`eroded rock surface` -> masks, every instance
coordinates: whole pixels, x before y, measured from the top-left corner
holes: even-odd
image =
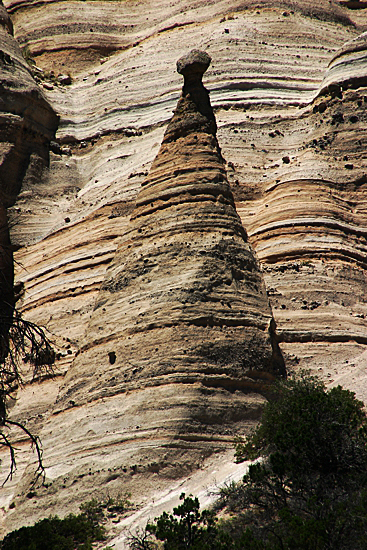
[[[88,324],[98,301],[100,289],[122,234],[128,235],[128,224],[142,183],[147,176],[180,93],[181,82],[173,67],[184,46],[207,51],[214,59],[205,76],[218,126],[218,135],[236,208],[259,260],[289,370],[308,366],[333,385],[340,380],[366,401],[365,366],[367,301],[365,254],[366,212],[365,107],[367,103],[365,41],[367,9],[349,9],[353,2],[321,0],[195,2],[171,3],[161,0],[143,10],[138,2],[23,2],[7,1],[19,44],[27,47],[44,73],[37,72],[39,84],[59,114],[58,145],[50,155],[50,168],[32,182],[32,190],[22,191],[11,210],[19,222],[12,229],[12,242],[21,247],[16,253],[17,267],[16,280],[25,290],[18,304],[28,318],[49,327],[59,348],[58,378],[26,386],[13,411],[14,419],[26,415],[31,426],[40,431],[53,406],[65,373],[89,350],[79,352],[88,335]],[[103,417],[117,418],[114,426],[94,421],[89,433],[95,445],[90,461],[106,456],[98,446],[99,438],[123,425],[125,400],[110,407],[106,400]],[[92,491],[97,474],[89,475],[89,463],[81,449],[64,468],[48,470],[54,480],[63,472],[67,488],[69,468],[80,467],[80,480]],[[113,360],[118,364],[120,351],[106,345],[100,363],[93,364],[109,389],[116,381],[103,379]],[[1,502],[6,513],[12,497],[23,489],[15,487],[29,458],[28,446],[19,462],[19,474]],[[121,490],[127,479],[106,467],[105,490]],[[63,411],[58,417],[63,430],[85,446],[85,440]],[[35,497],[29,500],[26,515],[30,523],[46,513]],[[78,509],[77,491],[69,507],[48,501],[60,513]],[[72,76],[72,84],[62,86],[56,82],[58,73]],[[111,434],[110,461],[120,453]],[[142,293],[147,292],[150,273],[133,278],[145,277]],[[65,391],[58,407],[68,406]],[[47,434],[47,446],[52,446],[52,433]],[[88,423],[78,424],[82,435]],[[8,525],[16,525],[15,513]],[[144,315],[137,318],[144,327]],[[228,211],[228,204],[218,201]],[[125,329],[119,324],[116,333]],[[67,439],[65,445],[76,445]]]
[[[31,185],[34,179],[41,176],[42,168],[48,164],[49,143],[56,130],[58,120],[54,112],[38,88],[22,55],[18,44],[13,36],[13,25],[1,1],[0,4],[0,282],[0,358],[3,354],[3,346],[7,349],[6,340],[15,302],[14,291],[13,247],[10,240],[8,223],[7,208],[13,206],[22,185]]]
[[[91,481],[96,495],[103,492],[108,468],[118,471],[124,490],[130,490],[136,503],[141,500],[141,490],[153,497],[158,482],[162,487],[198,468],[211,455],[225,450],[238,432],[246,431],[258,416],[270,381],[285,373],[284,363],[276,340],[275,327],[261,273],[236,210],[216,136],[216,125],[208,94],[200,80],[211,59],[205,52],[195,51],[178,61],[178,69],[185,77],[182,95],[164,136],[162,145],[137,198],[136,205],[101,288],[82,345],[64,380],[52,413],[41,432],[52,488],[39,488],[36,508],[42,510],[51,505],[56,487],[59,507],[68,507],[74,500],[88,498]],[[90,483],[81,474],[82,464],[88,468]],[[71,434],[69,444],[65,444],[65,425]],[[20,498],[17,502],[17,513],[25,507]]]
[[[340,48],[330,61],[318,93],[308,109],[282,129],[282,124],[265,125],[262,132],[275,142],[280,136],[275,132],[293,136],[293,140],[278,166],[273,166],[275,181],[264,185],[249,209],[242,203],[246,214],[243,219],[247,225],[250,238],[263,264],[268,293],[274,308],[284,349],[294,354],[289,363],[295,366],[301,362],[316,369],[332,381],[351,359],[364,352],[366,341],[365,309],[366,305],[366,168],[365,150],[366,96],[366,35],[363,33]],[[359,392],[358,383],[354,389]]]

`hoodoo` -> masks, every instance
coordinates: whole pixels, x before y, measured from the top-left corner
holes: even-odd
[[[163,398],[164,433],[169,438],[180,425],[179,431],[201,433],[202,405],[205,401],[205,416],[210,415],[212,398],[203,399],[201,390],[197,385],[228,390],[256,390],[263,381],[284,369],[273,330],[274,323],[259,268],[236,210],[216,136],[216,125],[208,94],[201,81],[202,75],[211,61],[206,53],[194,50],[176,64],[185,79],[182,96],[166,131],[162,145],[138,196],[129,227],[122,238],[114,260],[107,272],[87,333],[87,340],[69,373],[58,399],[57,408],[63,410],[72,404],[78,404],[133,390],[163,393],[174,391],[183,400],[184,393],[200,395],[200,408],[194,398],[185,403],[182,420],[169,412],[170,404]],[[92,357],[94,364],[100,365],[100,371],[91,375],[89,367]],[[230,408],[230,392],[223,403],[228,415]],[[191,418],[196,419],[192,425],[187,421]]]
[[[120,481],[114,489],[132,491],[135,502],[144,487],[144,494],[200,466],[207,457],[232,445],[234,435],[245,430],[258,416],[269,381],[284,373],[284,364],[276,339],[275,326],[260,270],[235,207],[216,133],[216,124],[208,93],[202,83],[202,76],[211,61],[206,52],[194,50],[177,62],[177,69],[184,77],[184,86],[177,107],[165,133],[162,145],[138,196],[129,226],[122,237],[114,259],[107,271],[81,348],[65,378],[53,411],[41,434],[46,466],[59,504],[78,498],[80,502],[104,489],[109,467]],[[53,505],[50,489],[40,488],[35,506]]]
[[[9,419],[22,422],[42,440],[48,485],[29,490],[35,467],[29,441],[14,429],[9,433],[16,447],[17,473],[0,491],[1,534],[54,513],[61,517],[78,511],[81,502],[131,492],[136,512],[120,520],[108,520],[109,537],[119,537],[125,525],[140,525],[177,505],[180,492],[196,494],[204,507],[209,499],[206,488],[244,475],[233,462],[233,434],[246,432],[262,405],[269,380],[284,369],[274,333],[273,315],[288,372],[310,369],[330,387],[340,384],[367,401],[367,156],[367,54],[366,11],[360,2],[289,0],[205,2],[152,2],[143,11],[137,2],[29,2],[0,0],[0,278],[0,312],[9,318],[15,302],[24,319],[47,329],[56,353],[55,376],[31,380],[29,362],[19,362],[25,381],[9,405]],[[207,54],[194,52],[180,59],[177,74],[173,66],[191,44],[211,54],[213,67]],[[6,479],[8,452],[0,452],[2,481]],[[5,338],[10,324],[5,320],[0,329]],[[126,548],[119,539],[114,547]]]

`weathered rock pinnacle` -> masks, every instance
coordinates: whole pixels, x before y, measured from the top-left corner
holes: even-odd
[[[244,268],[242,281],[234,264],[205,246],[216,239],[221,225],[225,251],[236,221],[225,183],[218,180],[225,167],[239,214],[262,269],[283,349],[293,369],[310,368],[330,386],[340,384],[356,392],[359,399],[367,400],[366,356],[367,334],[367,155],[367,49],[365,45],[363,9],[352,10],[336,1],[292,0],[292,13],[276,0],[268,0],[270,9],[238,11],[232,20],[229,4],[199,0],[190,4],[177,2],[168,10],[159,2],[147,2],[147,10],[136,9],[135,2],[8,2],[19,43],[26,44],[45,74],[40,86],[62,117],[56,138],[73,156],[50,155],[50,168],[34,178],[38,159],[25,144],[35,143],[33,131],[20,133],[25,116],[42,116],[34,90],[16,95],[19,85],[0,97],[13,99],[1,107],[3,168],[0,179],[10,185],[28,157],[34,168],[25,171],[28,184],[12,208],[11,238],[22,247],[15,252],[16,280],[25,291],[17,305],[26,318],[50,329],[61,356],[56,365],[58,377],[23,386],[11,414],[14,420],[27,419],[27,426],[42,437],[48,480],[54,487],[54,497],[43,495],[9,506],[30,451],[23,443],[16,479],[1,490],[1,503],[9,530],[53,513],[63,516],[78,511],[80,502],[97,495],[93,489],[104,486],[112,496],[134,483],[144,495],[150,472],[156,483],[155,503],[162,502],[163,479],[169,468],[161,449],[173,449],[174,420],[185,415],[191,431],[176,438],[177,448],[192,466],[207,433],[207,449],[246,429],[245,411],[255,414],[260,393],[223,389],[224,383],[249,387],[270,374],[256,369],[257,380],[247,375],[251,354],[241,342],[251,341],[251,333],[267,336],[265,328],[254,328],[253,311],[265,327],[271,318],[267,302],[249,286],[251,271]],[[213,60],[197,86],[186,86],[178,109],[165,137],[166,152],[161,152],[140,193],[138,207],[128,225],[143,178],[162,140],[162,125],[173,108],[173,81],[184,87],[184,77],[176,73],[176,60],[198,44],[207,43]],[[7,87],[15,70],[8,62],[15,43],[6,11],[1,15],[2,85]],[[229,164],[220,161],[211,112],[200,113],[194,90],[204,98],[203,84],[215,102],[219,143]],[[55,86],[48,78],[48,71],[74,74],[72,86]],[[57,404],[61,414],[51,413],[57,390],[74,360]],[[141,461],[156,449],[158,458],[141,475]],[[211,355],[197,360],[196,343],[204,340]],[[224,353],[225,337],[230,351],[243,349],[246,362]],[[118,236],[124,236],[96,304],[99,290],[116,250]],[[201,410],[198,395],[202,396],[201,422],[191,421],[187,411]],[[15,58],[30,84],[30,70],[20,55]],[[244,250],[246,237],[243,227],[233,240]],[[255,351],[269,348],[252,344],[253,362],[260,367]],[[212,456],[203,479],[210,484]],[[193,485],[185,480],[186,492],[197,492]],[[228,469],[218,457],[221,474]],[[8,117],[9,108],[22,107]],[[51,424],[40,432],[51,414]],[[149,518],[162,512],[155,507]],[[233,453],[229,446],[228,459],[232,463]],[[220,282],[226,272],[228,285]],[[6,473],[3,449],[3,481]]]
[[[209,95],[202,83],[202,76],[209,66],[211,59],[209,55],[204,52],[197,50],[193,50],[186,55],[180,58],[177,62],[177,71],[184,76],[184,83],[181,97],[178,103],[173,117],[169,124],[164,137],[163,143],[167,143],[173,141],[190,133],[201,132],[215,134],[217,128],[214,114],[210,102]]]
[[[51,417],[42,434],[45,455],[54,472],[74,455],[87,463],[94,475],[79,484],[78,466],[69,461],[67,491],[60,476],[57,500],[70,499],[70,491],[81,491],[78,498],[83,499],[93,486],[94,492],[105,483],[102,471],[110,467],[121,470],[120,489],[145,494],[157,486],[156,473],[163,485],[171,478],[179,477],[196,468],[211,454],[228,448],[239,431],[244,432],[259,414],[269,382],[285,370],[274,332],[274,323],[260,270],[235,207],[216,135],[216,125],[208,94],[201,82],[201,76],[209,63],[209,56],[201,52],[192,52],[178,63],[179,69],[190,82],[184,89],[157,156],[137,198],[136,205],[100,291],[81,350],[67,374]],[[92,461],[88,458],[96,443],[101,450]],[[73,435],[72,441],[65,443],[65,425]]]

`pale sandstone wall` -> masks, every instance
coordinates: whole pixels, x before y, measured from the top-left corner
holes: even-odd
[[[366,10],[349,10],[338,2],[285,2],[195,3],[82,2],[8,3],[20,45],[28,44],[40,68],[73,75],[71,86],[56,86],[45,80],[39,84],[60,116],[57,140],[71,149],[72,155],[50,153],[50,167],[39,179],[25,184],[13,210],[19,222],[12,232],[13,242],[19,243],[17,280],[24,282],[25,292],[19,304],[29,318],[48,326],[61,353],[58,365],[60,376],[56,380],[26,387],[13,415],[28,413],[30,425],[40,429],[51,409],[61,382],[84,338],[105,272],[126,229],[141,184],[158,150],[166,124],[177,101],[181,83],[173,68],[177,57],[193,47],[208,50],[214,61],[205,78],[218,123],[218,140],[227,163],[227,172],[237,209],[262,267],[288,368],[312,367],[332,383],[341,380],[365,397],[366,292],[365,251],[366,219],[365,196],[366,180],[366,63],[364,33],[367,25]],[[99,448],[97,443],[106,428],[90,418],[91,424],[80,422],[80,434],[89,430],[95,441],[95,453],[87,460],[78,455],[61,469],[48,472],[58,480],[54,487],[67,483],[69,469],[78,467],[84,483],[89,461],[116,460],[122,447]],[[111,415],[120,427],[124,409],[112,408]],[[10,485],[3,505],[8,506],[14,490]],[[51,433],[45,439],[45,451],[53,446]],[[123,487],[122,478],[113,481],[113,491]],[[45,513],[41,505],[28,522]],[[52,510],[59,509],[55,492]],[[59,424],[66,434],[71,425]],[[69,508],[77,509],[77,497]],[[36,498],[28,508],[36,510]],[[90,488],[97,486],[88,475]],[[24,450],[24,465],[29,458]]]
[[[1,314],[0,325],[0,358],[7,347],[6,343],[9,323],[14,305],[13,250],[9,235],[7,208],[13,206],[23,182],[33,180],[40,175],[43,166],[48,164],[49,143],[57,127],[57,117],[32,78],[29,68],[22,55],[18,44],[13,36],[13,25],[1,2],[0,7],[0,132],[1,136],[0,151],[0,307]]]
[[[8,212],[15,202],[22,185],[30,185],[41,177],[43,171],[49,164],[49,147],[58,125],[58,117],[37,85],[13,35],[13,27],[4,7],[0,2],[0,169],[0,318],[0,357],[7,348],[7,335],[13,311],[15,296],[13,280],[14,267],[13,252],[19,248],[9,238]],[[10,503],[13,488],[9,485],[4,491],[4,502]],[[8,460],[2,466],[2,473],[8,471]],[[25,404],[26,416],[28,418],[29,403]],[[11,224],[17,223],[16,219],[12,216]],[[29,448],[25,460],[29,460]],[[20,453],[20,464],[22,461],[22,453]],[[22,285],[17,286],[20,291]],[[7,460],[7,453],[3,453]]]

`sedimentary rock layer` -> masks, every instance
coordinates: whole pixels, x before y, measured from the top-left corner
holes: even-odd
[[[21,194],[13,211],[18,223],[12,232],[13,242],[24,246],[17,256],[23,267],[17,276],[26,289],[20,304],[31,318],[49,327],[60,346],[68,345],[63,338],[68,338],[73,349],[77,349],[95,300],[96,292],[116,246],[116,237],[125,227],[141,184],[161,142],[163,129],[177,100],[180,83],[171,68],[181,52],[182,43],[209,48],[215,64],[208,72],[208,85],[217,115],[220,141],[224,155],[230,162],[228,173],[240,215],[251,234],[253,226],[261,228],[271,214],[267,204],[266,189],[283,181],[327,180],[333,165],[323,151],[314,158],[311,147],[302,158],[302,165],[295,159],[313,131],[312,99],[319,93],[328,63],[343,44],[360,33],[350,21],[351,12],[334,3],[292,2],[293,9],[286,2],[257,4],[244,2],[242,12],[237,4],[222,3],[186,5],[186,11],[178,4],[169,9],[159,1],[143,21],[140,8],[132,3],[83,3],[68,17],[63,18],[63,28],[49,24],[58,8],[67,9],[69,3],[50,3],[31,5],[24,9],[16,3],[10,5],[18,38],[32,50],[33,46],[29,25],[44,37],[49,35],[49,45],[37,57],[37,63],[46,70],[70,72],[74,80],[70,86],[57,86],[46,71],[40,84],[61,116],[57,139],[72,152],[71,156],[51,153],[51,168],[32,189]],[[62,49],[72,29],[67,25],[93,12],[105,15],[110,8],[115,10],[113,16],[106,18],[104,33],[108,36],[108,23],[119,18],[135,18],[136,27],[145,26],[137,46],[134,35],[129,43],[131,47],[108,58],[101,52],[90,69],[81,70],[79,61],[62,52],[63,66],[50,56],[52,42]],[[73,25],[73,42],[78,48],[79,36],[87,35],[87,27]],[[343,163],[334,166],[337,177],[354,175],[346,170]],[[322,139],[322,127],[317,127],[314,139]],[[87,59],[89,50],[83,50],[83,37],[79,51]],[[282,217],[291,205],[282,203]],[[317,19],[310,16],[312,9],[317,10]],[[288,156],[292,163],[287,164],[281,159]],[[93,238],[85,238],[92,231]]]
[[[0,1],[0,360],[2,361],[7,357],[9,348],[8,341],[9,330],[12,325],[17,291],[22,290],[22,283],[14,287],[14,268],[13,253],[18,247],[11,241],[9,233],[8,209],[13,206],[22,187],[31,189],[34,182],[42,177],[43,170],[48,166],[50,141],[54,136],[58,122],[58,117],[38,87],[13,35],[13,26],[3,5]],[[3,413],[4,386],[9,391],[9,374],[1,368],[1,392],[0,404]],[[8,473],[7,462],[8,456],[4,452],[4,471]],[[9,491],[4,490],[5,500],[9,500]],[[23,419],[27,422],[28,412]],[[16,223],[14,217],[12,223]]]
[[[58,379],[26,387],[13,412],[15,418],[27,415],[31,426],[40,427],[45,421],[67,369],[80,348],[108,265],[114,256],[119,235],[125,232],[138,192],[162,141],[164,128],[178,99],[181,82],[171,67],[182,52],[182,44],[207,50],[214,60],[205,77],[217,119],[219,139],[237,209],[259,259],[289,368],[310,367],[331,383],[341,379],[366,400],[365,387],[359,383],[364,359],[367,309],[365,263],[366,210],[365,105],[363,38],[352,42],[366,31],[366,9],[348,10],[346,2],[313,1],[193,2],[171,6],[161,0],[143,8],[132,2],[79,2],[9,3],[17,37],[45,73],[35,70],[40,85],[61,117],[57,137],[64,154],[50,153],[50,169],[21,194],[12,210],[18,222],[12,229],[12,241],[21,246],[17,253],[17,281],[25,286],[18,304],[27,317],[49,327],[60,350]],[[100,433],[111,432],[111,449],[115,449],[115,435],[123,424],[126,401],[114,404],[106,400],[116,424],[94,423],[89,434],[97,448],[91,459],[99,462],[102,475],[104,456],[97,446]],[[88,476],[89,462],[76,452],[72,460],[91,491],[97,474]],[[72,85],[57,84],[58,72],[72,74]],[[96,38],[87,23],[105,21]],[[32,523],[37,498],[30,500],[26,515]],[[108,482],[107,489],[121,487],[125,481],[124,476]],[[59,418],[63,431],[69,434],[71,427],[60,413]],[[7,510],[14,488],[10,488],[2,503]],[[47,447],[54,445],[52,433],[47,434]],[[76,420],[73,426],[75,441],[79,439]],[[28,456],[19,461],[19,476]],[[77,497],[65,511],[78,507]],[[55,477],[70,466],[51,472]],[[55,496],[54,510],[62,511]],[[64,452],[61,441],[55,455]],[[40,505],[36,517],[46,514]],[[135,26],[121,31],[124,23]]]
[[[274,182],[265,184],[249,209],[244,202],[239,208],[247,225],[251,241],[264,265],[267,289],[276,312],[281,337],[287,344],[284,348],[295,353],[295,364],[305,355],[305,364],[326,369],[329,378],[333,379],[346,363],[363,351],[366,343],[366,213],[366,104],[366,35],[362,35],[341,47],[333,57],[326,71],[318,93],[309,107],[298,117],[288,121],[286,129],[282,124],[264,125],[262,131],[273,141],[291,134],[295,137],[280,165],[267,168],[267,178],[273,172]]]
[[[12,25],[2,4],[0,8],[1,17],[0,22],[1,43],[0,58],[0,73],[1,83],[0,96],[1,116],[0,120],[1,142],[1,173],[0,171],[2,197],[5,207],[13,205],[18,194],[24,179],[30,184],[33,176],[33,180],[41,175],[40,165],[44,166],[48,164],[49,143],[55,132],[58,120],[54,111],[50,106],[35,82],[30,70],[12,33]]]
[[[13,26],[1,1],[0,3],[0,282],[0,358],[6,355],[7,343],[7,335],[11,321],[15,301],[13,287],[14,280],[13,257],[13,247],[10,241],[8,223],[7,208],[14,204],[22,184],[31,185],[33,179],[40,176],[43,168],[48,162],[49,143],[55,132],[58,120],[54,112],[38,88],[22,55],[19,46],[13,36]]]
[[[205,88],[196,81],[190,83],[190,72],[173,118],[166,131],[161,148],[139,195],[128,227],[121,239],[116,256],[108,270],[95,306],[85,339],[75,364],[68,374],[57,405],[65,408],[70,397],[83,401],[118,391],[164,383],[165,376],[173,383],[176,376],[191,379],[190,383],[195,382],[195,373],[202,370],[208,386],[212,376],[215,385],[220,385],[220,375],[224,376],[224,385],[237,389],[246,387],[246,376],[262,379],[268,373],[285,373],[273,333],[273,322],[259,268],[247,240],[246,233],[236,212],[217,140],[215,120]],[[100,355],[103,375],[90,377],[88,355]],[[105,377],[111,377],[111,370],[115,376],[112,390],[108,390]],[[193,343],[186,333],[206,334]],[[102,365],[109,353],[112,366],[106,370]],[[182,349],[182,340],[187,341],[188,349]],[[223,335],[223,330],[231,327],[230,334]],[[107,353],[107,349],[115,346],[119,349]],[[177,344],[171,335],[177,331]],[[249,380],[249,389],[256,386]],[[143,363],[138,355],[142,351]],[[217,337],[207,337],[212,332]]]
[[[195,469],[210,455],[225,449],[237,432],[245,430],[258,415],[269,384],[276,376],[285,374],[284,363],[276,340],[275,327],[260,270],[235,207],[216,135],[216,123],[207,92],[200,79],[211,59],[204,52],[195,51],[177,64],[185,79],[182,96],[165,133],[162,145],[137,198],[136,205],[101,288],[81,347],[64,380],[53,410],[41,434],[48,465],[48,481],[57,489],[59,506],[88,494],[89,487],[80,476],[81,464],[88,463],[96,494],[104,490],[103,483],[107,464],[124,477],[123,488],[133,493],[135,501],[141,499],[141,486],[145,485],[145,494],[156,489],[156,474],[162,485]],[[55,488],[38,490],[37,508],[49,505]],[[64,432],[66,424],[72,435],[69,445],[65,447]],[[93,458],[97,439],[100,452],[103,456],[103,469],[99,457]],[[64,491],[62,481],[66,475],[68,481]]]

